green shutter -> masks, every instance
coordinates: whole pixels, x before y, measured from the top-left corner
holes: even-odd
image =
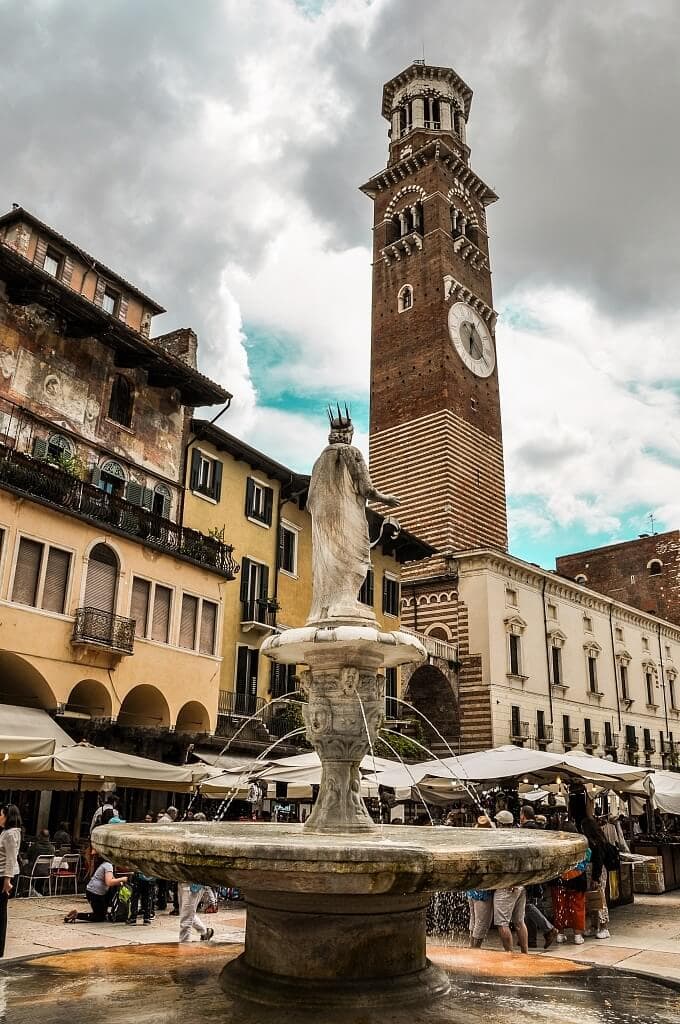
[[[48,443],[47,439],[35,437],[33,441],[32,453],[34,458],[42,460],[47,460],[48,456]]]
[[[135,505],[141,505],[144,491],[143,486],[134,481],[129,481],[125,490],[125,496],[127,501]]]
[[[140,504],[147,510],[151,510],[153,506],[153,499],[154,495],[152,489],[145,487],[142,490],[142,495]]]
[[[267,525],[271,525],[272,521],[273,503],[273,490],[270,488],[265,488],[264,491],[265,502],[264,509],[264,520]]]
[[[193,448],[192,453],[190,479],[190,489],[194,490],[198,489],[200,466],[200,454],[197,449]]]
[[[219,502],[221,495],[222,471],[222,464],[220,460],[214,460],[213,465],[212,498],[213,497],[215,501]]]

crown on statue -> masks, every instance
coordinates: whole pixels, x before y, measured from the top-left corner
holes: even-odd
[[[338,403],[336,402],[337,416],[329,404],[327,411],[330,425],[332,431],[345,430],[352,428],[352,420],[347,406],[345,403],[345,413],[343,414]]]

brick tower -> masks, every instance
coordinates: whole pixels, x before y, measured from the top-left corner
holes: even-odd
[[[370,439],[370,469],[377,486],[400,497],[399,521],[438,549],[439,555],[404,572],[403,621],[440,639],[458,643],[461,656],[466,652],[468,612],[458,604],[455,579],[455,551],[482,546],[508,547],[499,388],[494,337],[495,328],[485,209],[498,198],[470,167],[465,131],[473,93],[453,70],[416,62],[383,86],[382,113],[390,124],[389,163],[360,189],[374,201],[374,227]],[[453,692],[460,686],[460,718],[463,723],[465,667],[464,662]],[[484,745],[485,725],[472,745]],[[431,693],[422,702],[431,704]]]

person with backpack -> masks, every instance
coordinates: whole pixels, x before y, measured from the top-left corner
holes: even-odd
[[[95,870],[86,887],[86,896],[91,907],[91,912],[79,912],[75,910],[70,911],[64,918],[64,923],[70,924],[82,921],[97,922],[106,921],[108,908],[116,890],[128,882],[127,874],[116,878],[112,863],[96,855],[95,862]]]

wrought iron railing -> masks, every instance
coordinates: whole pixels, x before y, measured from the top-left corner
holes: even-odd
[[[653,738],[649,738],[644,740],[644,752],[650,754],[656,752],[656,740]]]
[[[121,653],[128,654],[133,654],[135,631],[135,619],[121,617],[93,607],[77,608],[72,637],[73,643],[103,646]]]
[[[586,733],[583,744],[585,749],[596,749],[599,745],[599,731],[593,731],[589,733]]]
[[[579,740],[579,728],[563,728],[563,744],[566,746],[574,746],[578,744]]]
[[[229,579],[233,579],[239,568],[233,557],[233,547],[197,531],[182,527],[172,521],[105,491],[66,472],[55,466],[0,444],[0,485],[32,496],[66,511],[107,525],[152,546],[217,570]]]
[[[538,743],[552,743],[554,738],[554,726],[546,724],[541,728],[537,728],[537,734],[536,738]]]
[[[263,599],[257,599],[242,602],[242,607],[241,622],[256,622],[274,628],[276,625],[276,614],[278,606],[274,601]]]
[[[261,710],[265,703],[263,699],[252,693],[246,692],[239,692],[220,690],[218,701],[218,716],[233,716],[248,717]]]
[[[523,722],[515,720],[510,722],[510,734],[512,740],[527,740],[529,737],[529,722]]]

